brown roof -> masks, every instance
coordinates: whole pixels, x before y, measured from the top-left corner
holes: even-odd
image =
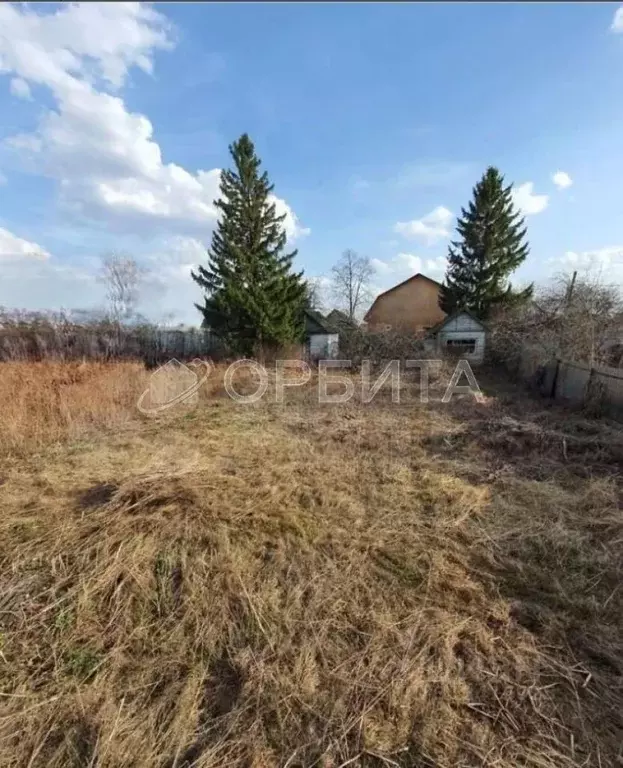
[[[378,295],[364,316],[364,322],[379,299],[412,281],[418,279],[423,279],[432,283],[440,288],[442,287],[440,283],[420,273],[416,273],[416,274]]]

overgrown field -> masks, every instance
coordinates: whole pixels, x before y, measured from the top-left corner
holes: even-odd
[[[430,403],[392,404],[382,391],[372,404],[318,405],[312,385],[287,392],[285,403],[234,404],[215,383],[195,407],[147,419],[133,405],[149,377],[139,366],[55,366],[0,365],[0,624],[0,766],[296,768],[478,766],[547,768],[573,766],[617,766],[623,762],[623,517],[620,506],[621,430],[510,392],[489,396],[480,405],[467,395],[442,405],[438,387]]]

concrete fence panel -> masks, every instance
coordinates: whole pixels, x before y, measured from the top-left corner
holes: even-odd
[[[604,415],[623,423],[623,369],[602,367],[592,367],[578,362],[547,359],[539,349],[527,346],[520,350],[514,372],[517,378],[543,394],[570,405],[583,408],[592,415]]]
[[[554,398],[564,400],[572,404],[583,404],[586,393],[586,389],[591,373],[590,367],[585,366],[573,363],[560,362]]]

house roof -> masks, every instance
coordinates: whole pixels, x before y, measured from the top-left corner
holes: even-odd
[[[340,326],[348,328],[356,328],[357,324],[348,317],[345,313],[338,309],[334,309],[326,315],[326,320],[338,328]]]
[[[459,316],[465,314],[480,325],[486,330],[488,328],[483,321],[470,311],[466,309],[459,309],[446,317],[436,325],[429,329],[428,335],[434,335],[450,322]]]
[[[434,284],[440,289],[442,284],[420,273],[416,273],[416,274],[378,295],[369,309],[366,313],[364,320],[367,320],[370,313],[379,300],[383,297],[414,280],[418,279],[422,279]]]
[[[338,332],[338,330],[328,319],[323,317],[322,314],[312,309],[305,309],[305,315],[320,327],[324,333],[334,334]]]

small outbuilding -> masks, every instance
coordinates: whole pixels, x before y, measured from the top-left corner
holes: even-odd
[[[480,364],[484,361],[485,347],[487,329],[483,322],[470,312],[466,310],[460,310],[447,317],[431,329],[428,334],[429,344],[438,354],[453,355],[466,360],[474,364]]]
[[[350,332],[357,329],[357,323],[349,318],[347,314],[338,309],[332,309],[326,316],[326,320],[335,328],[340,332]]]
[[[339,345],[339,334],[338,329],[318,312],[310,309],[305,311],[305,345],[308,356],[312,360],[337,358]]]

